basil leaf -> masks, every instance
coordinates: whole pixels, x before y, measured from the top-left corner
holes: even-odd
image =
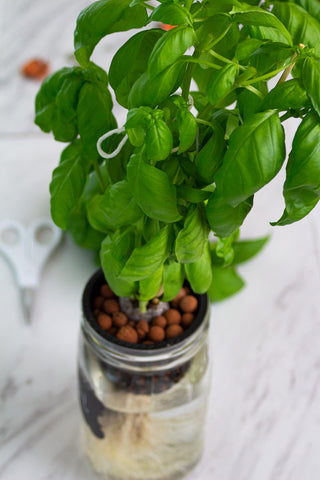
[[[235,207],[234,207],[227,203],[223,197],[219,196],[218,192],[214,192],[209,199],[206,209],[206,215],[211,229],[218,235],[222,237],[227,237],[240,227],[253,206],[253,197],[250,197]]]
[[[224,139],[224,132],[220,125],[216,121],[212,127],[213,132],[212,135],[199,152],[196,157],[195,162],[200,180],[205,184],[211,184],[214,180],[215,175],[222,163],[223,158],[226,151],[226,143]]]
[[[252,38],[248,38],[238,44],[236,49],[235,56],[238,61],[243,61],[247,59],[257,50],[258,50],[261,45],[263,45],[264,41],[260,39]]]
[[[160,290],[162,284],[163,274],[163,264],[155,273],[144,279],[139,282],[139,300],[144,301],[148,301],[156,297]]]
[[[123,226],[134,224],[136,222],[141,218],[142,212],[136,203],[133,197],[127,181],[125,180],[109,186],[103,195],[97,195],[91,198],[88,204],[88,216],[90,224],[97,230],[104,232],[117,229]]]
[[[234,267],[222,267],[214,266],[212,269],[212,282],[209,288],[208,293],[209,297],[212,302],[215,302],[223,300],[239,292],[245,285],[245,283],[241,277],[237,273]]]
[[[44,132],[48,133],[52,131],[55,139],[64,142],[71,142],[77,137],[76,109],[79,92],[84,81],[82,74],[82,70],[78,67],[64,68],[56,72],[45,79],[36,97],[35,106],[36,113],[35,122]]]
[[[178,63],[168,67],[168,68],[155,77],[150,79],[147,72],[143,73],[135,82],[130,92],[128,99],[128,104],[129,108],[144,106],[154,107],[158,105],[177,89],[182,81],[184,68],[182,63]]]
[[[196,31],[197,38],[202,46],[203,50],[209,49],[212,42],[216,42],[221,43],[217,40],[224,35],[224,33],[230,25],[231,20],[229,16],[221,14],[211,16],[198,24],[199,26]],[[197,23],[195,23],[195,27],[197,27]]]
[[[116,128],[117,125],[115,119],[112,114],[113,103],[108,89],[99,89],[96,85],[87,82],[82,87],[80,91],[78,104],[77,108],[78,126],[79,133],[82,141],[84,156],[91,160],[99,157],[96,146],[97,142],[101,135],[112,129]]]
[[[242,7],[234,7],[231,13],[232,19],[236,22],[240,24],[245,25],[264,27],[275,29],[276,32],[279,32],[286,41],[287,44],[292,45],[292,39],[290,34],[286,28],[287,23],[279,21],[279,19],[272,13],[266,10],[256,7],[257,8],[251,7],[250,9],[246,9]]]
[[[154,274],[161,267],[168,256],[170,247],[169,243],[170,239],[169,230],[169,225],[163,228],[146,243],[142,246],[135,248],[129,258],[119,275],[121,279],[129,281],[140,281]]]
[[[145,163],[139,156],[133,154],[127,168],[127,174],[130,187],[137,203],[146,215],[155,220],[159,220],[168,223],[172,223],[178,221],[181,217],[177,209],[176,191],[175,186],[170,182],[166,173],[157,168]]]
[[[128,97],[131,89],[139,77],[147,70],[148,60],[151,52],[154,46],[159,39],[164,34],[162,30],[158,29],[152,29],[140,32],[130,38],[116,53],[112,60],[109,71],[109,78],[110,84],[114,90],[118,103],[124,107],[128,107]],[[128,62],[128,58],[130,58],[130,62]]]
[[[234,258],[233,263],[238,264],[243,263],[249,260],[259,253],[264,247],[271,237],[268,235],[262,238],[251,240],[242,240],[237,242],[233,244],[234,254]]]
[[[266,96],[262,102],[260,106],[260,110],[276,109],[280,111],[284,111],[292,109],[301,109],[305,107],[310,106],[310,101],[304,88],[301,87],[300,83],[297,79],[293,79],[281,83],[275,86]]]
[[[118,277],[121,271],[130,255],[130,254],[134,247],[134,235],[132,231],[127,230],[121,234],[118,231],[111,239],[108,235],[102,243],[100,253],[100,257],[102,266],[106,280],[112,289],[117,295],[122,297],[134,295],[138,290],[138,283],[127,281]]]
[[[304,9],[318,20],[320,20],[320,5],[319,0],[291,0],[291,3],[294,3],[299,5],[304,8]]]
[[[176,239],[175,250],[177,258],[180,263],[191,263],[197,261],[203,254],[208,238],[209,231],[207,225],[203,205],[199,206],[192,206],[190,207],[185,219],[183,228],[179,232]]]
[[[163,278],[163,286],[164,292],[162,297],[162,301],[169,301],[176,297],[183,285],[185,276],[184,271],[182,264],[176,262],[172,262],[172,263],[164,265]]]
[[[85,204],[81,198],[76,209],[69,215],[67,229],[70,234],[71,234],[73,239],[76,244],[83,248],[89,249],[98,252],[100,248],[102,242],[105,236],[105,234],[97,231],[91,227],[88,221],[86,213]]]
[[[149,18],[148,23],[154,21],[161,22],[165,24],[176,25],[188,25],[186,24],[192,25],[192,18],[188,10],[182,6],[177,4],[169,4],[165,5],[159,5],[152,13]]]
[[[222,0],[207,0],[204,2],[202,2],[201,9],[199,10],[199,14],[200,18],[209,17],[217,13],[224,12],[230,12],[232,9],[233,5],[238,5],[239,3],[238,1],[234,0],[228,0],[230,1]]]
[[[146,152],[147,158],[151,161],[158,161],[165,160],[169,155],[172,149],[173,141],[171,131],[165,122],[160,118],[152,118],[149,122],[146,132],[145,138]]]
[[[311,112],[304,118],[297,131],[293,141],[292,150],[289,157],[286,172],[286,180],[284,186],[285,210],[283,217],[277,222],[271,225],[285,225],[290,224],[303,218],[313,209],[320,199],[320,123],[319,118],[316,113]]]
[[[229,148],[224,158],[222,166],[217,173],[215,180],[219,193],[231,206],[236,207],[270,181],[279,171],[285,158],[285,151],[284,134],[282,126],[277,113],[271,109],[267,111],[253,115],[241,126],[235,129],[230,138],[229,144]]]
[[[303,9],[300,6],[293,3],[289,3],[273,2],[273,12],[286,26],[292,37],[294,44],[302,43],[314,48],[317,54],[320,55],[320,23]]]
[[[154,78],[162,72],[168,67],[175,63],[178,58],[182,56],[188,48],[192,46],[194,33],[192,28],[188,26],[181,26],[170,30],[163,35],[156,43],[150,56],[148,64],[148,74],[150,79]]]
[[[319,116],[320,114],[320,63],[318,59],[307,57],[304,61],[302,71],[302,81],[311,100],[312,104]]]
[[[78,139],[63,150],[59,166],[53,171],[52,180],[50,184],[51,204],[51,215],[55,224],[66,231],[68,224],[68,220],[71,214],[76,208],[85,186],[88,170],[88,166],[83,159],[82,152],[81,142]]]
[[[200,259],[193,263],[189,263],[184,265],[185,270],[187,278],[193,291],[199,294],[206,293],[211,285],[212,279],[212,269],[210,252],[209,247],[209,242],[207,242],[204,252]]]
[[[211,194],[211,192],[181,185],[182,186],[177,186],[177,191],[179,198],[181,198],[191,203],[198,203],[203,202],[209,198]]]
[[[147,20],[147,15],[145,7],[139,6],[129,7],[131,0],[100,0],[93,3],[83,10],[78,17],[74,37],[75,56],[80,64],[86,66],[97,43],[105,36],[111,33],[125,31],[134,28],[139,28],[145,25]]]
[[[179,144],[178,155],[188,150],[193,144],[196,138],[198,126],[196,120],[191,112],[187,109],[180,109],[178,112],[177,119],[179,135]]]
[[[230,91],[234,84],[236,78],[238,74],[238,63],[227,64],[227,65],[216,72],[212,74],[207,87],[207,95],[209,100],[212,105],[214,105],[224,98]]]

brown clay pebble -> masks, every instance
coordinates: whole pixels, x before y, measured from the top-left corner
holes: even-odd
[[[138,320],[137,326],[136,324],[137,329],[141,329],[142,330],[146,333],[150,332],[149,331],[149,323],[145,320],[140,320],[139,322]]]
[[[119,312],[119,306],[117,301],[113,299],[108,299],[104,301],[103,308],[106,313],[111,314],[116,313],[114,312]]]
[[[104,298],[100,296],[96,297],[95,296],[93,303],[93,307],[96,309],[102,309],[104,302]]]
[[[164,329],[159,326],[152,326],[149,331],[149,333],[148,335],[150,340],[154,341],[155,342],[160,342],[164,340],[165,338],[165,333]]]
[[[194,318],[194,315],[191,313],[184,313],[182,316],[182,318],[181,323],[184,328],[188,328],[191,324]]]
[[[170,309],[163,313],[166,318],[168,323],[168,325],[175,324],[179,324],[181,321],[181,315],[179,311],[175,309]]]
[[[171,301],[172,306],[174,307],[178,307],[180,300],[188,294],[187,290],[184,286],[179,292],[177,296]]]
[[[128,318],[127,317],[124,313],[120,312],[115,312],[112,314],[113,326],[117,327],[121,327],[125,326],[128,322]]]
[[[142,343],[144,344],[154,344],[154,342],[150,340],[147,340]]]
[[[146,333],[143,329],[137,327],[136,330],[138,334],[139,340],[141,341],[145,339],[147,335],[147,331]]]
[[[108,332],[110,335],[115,336],[117,334],[118,330],[118,328],[114,327],[112,327]]]
[[[167,319],[163,316],[162,315],[154,318],[152,322],[152,325],[157,326],[164,328],[167,326]]]
[[[175,324],[171,324],[173,325],[169,325],[166,330],[166,338],[169,339],[174,338],[181,334],[183,332],[183,328],[179,325]]]
[[[131,343],[137,343],[138,341],[138,335],[136,330],[128,325],[121,327],[116,335],[118,339]]]
[[[136,322],[132,320],[131,319],[128,323],[129,326],[134,327],[136,326]]]
[[[110,285],[105,284],[100,287],[100,294],[104,297],[109,299],[113,297],[114,297],[114,293],[109,286]]]
[[[104,313],[100,313],[97,318],[97,321],[101,328],[105,330],[109,330],[112,326],[112,320],[110,316]]]
[[[96,308],[93,312],[94,315],[97,319],[98,316],[101,312],[101,310],[97,309]]]
[[[181,299],[181,300],[179,304],[180,309],[184,312],[189,313],[191,313],[195,311],[198,305],[198,301],[197,298],[191,295],[188,295]]]

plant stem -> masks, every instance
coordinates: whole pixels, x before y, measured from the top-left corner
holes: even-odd
[[[219,60],[225,63],[230,64],[234,64],[237,63],[221,55],[214,51],[215,50],[210,49],[209,52],[212,55]],[[246,67],[243,66],[239,64],[239,69],[242,70],[246,70]]]
[[[209,67],[214,69],[219,70],[221,69],[221,66],[207,61],[205,60],[201,60],[194,58],[191,56],[183,56],[185,57],[180,60],[182,62],[192,63],[201,65],[205,65]]]
[[[264,99],[264,95],[259,90],[254,87],[250,85],[246,86],[245,88],[253,93],[262,99]]]
[[[139,309],[141,313],[146,313],[147,309],[148,301],[145,301],[139,300]]]
[[[106,186],[103,179],[99,166],[97,159],[95,159],[93,160],[93,164],[100,186],[100,190],[101,188],[102,193],[104,193]]]
[[[249,81],[242,83],[240,86],[244,87],[257,83],[261,81],[267,80],[271,78],[272,78],[279,73],[285,69],[283,68],[288,68],[289,66],[294,65],[295,61],[295,60],[291,61],[290,61],[288,65],[286,67],[282,67],[275,70],[267,74],[257,77],[254,78]]]
[[[190,87],[193,73],[195,68],[195,63],[189,63],[187,67],[186,72],[182,86],[182,97],[186,100],[184,101],[188,102],[189,96]],[[196,48],[192,56],[193,59],[198,59],[202,52]]]
[[[294,66],[296,62],[295,60],[298,54],[299,53],[295,52],[292,57],[290,61],[294,61],[294,63],[293,64],[288,66],[283,73],[278,82],[277,85],[286,81]],[[306,47],[302,44],[299,44],[299,47],[303,49]]]

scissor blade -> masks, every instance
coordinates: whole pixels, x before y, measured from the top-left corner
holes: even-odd
[[[20,289],[21,295],[21,301],[24,315],[26,323],[30,324],[31,322],[33,308],[35,297],[35,288],[31,287],[24,287]]]

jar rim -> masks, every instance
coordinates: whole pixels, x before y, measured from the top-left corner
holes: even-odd
[[[203,341],[203,335],[208,328],[209,306],[208,298],[206,294],[194,294],[198,300],[198,309],[194,320],[189,328],[178,337],[151,345],[145,344],[136,344],[134,345],[111,336],[100,328],[93,313],[92,302],[100,287],[106,281],[102,270],[100,269],[90,278],[86,285],[83,293],[82,302],[83,315],[82,316],[82,330],[87,340],[93,348],[99,351],[100,355],[124,360],[130,360],[138,364],[150,362],[155,362],[168,361],[169,357],[173,359],[182,355],[184,356],[189,350],[194,352],[195,347],[197,350]]]

